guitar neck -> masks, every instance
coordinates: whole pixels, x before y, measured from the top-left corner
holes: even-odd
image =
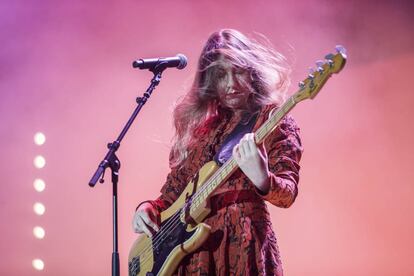
[[[287,113],[297,104],[294,100],[294,96],[290,96],[287,101],[271,115],[267,121],[257,130],[255,134],[255,138],[256,144],[260,145],[277,126],[278,124]]]

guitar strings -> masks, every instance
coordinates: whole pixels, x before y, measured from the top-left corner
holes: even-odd
[[[179,224],[177,224],[179,218],[184,208],[180,208],[172,217],[172,218],[164,227],[164,231],[161,227],[159,236],[157,235],[152,244],[143,249],[141,255],[142,255],[150,250],[158,247],[165,237],[169,235],[176,229]],[[193,199],[197,207],[199,203],[199,196],[207,190],[210,186],[209,182],[214,182],[222,173],[235,159],[231,158],[226,162],[224,163],[222,169],[213,174],[213,176],[203,185],[200,190],[193,195]],[[275,115],[270,118],[260,127],[256,134],[258,136],[262,135],[263,133],[268,131],[268,125],[273,121],[280,115],[281,111],[284,111],[284,107],[276,111]],[[142,260],[141,263],[144,263],[150,260],[148,256],[147,258]],[[293,98],[289,99],[294,103]],[[278,121],[281,119],[280,117]]]
[[[157,235],[152,244],[143,249],[141,254],[139,255],[146,253],[152,248],[157,248],[164,238],[169,235],[176,229],[179,224],[177,224],[177,223],[180,218],[180,216],[184,209],[182,208],[181,208],[171,217],[172,219],[166,223],[164,227],[160,229],[160,235]],[[229,165],[232,159],[228,159],[230,160],[223,165],[223,166],[221,171],[220,170],[216,171],[210,179],[208,179],[206,183],[202,186],[200,190],[196,192],[193,196],[193,200],[192,202],[196,204],[197,207],[200,202],[199,198],[202,193],[203,194],[210,184],[208,184],[215,181],[221,176],[221,172]],[[143,263],[148,260],[143,260],[142,263]]]
[[[183,208],[180,208],[171,218],[171,220],[166,223],[164,227],[160,229],[160,234],[156,236],[157,237],[153,240],[153,244],[150,245],[143,249],[141,255],[149,251],[147,250],[151,250],[151,246],[153,248],[157,248],[164,238],[169,235],[176,229],[179,224],[177,224],[178,221],[183,210]],[[200,195],[197,192],[193,195],[194,199],[196,199]],[[143,263],[147,260],[143,261],[145,260],[142,261]],[[213,179],[215,177],[212,177],[212,181]],[[203,187],[205,186],[204,184]]]
[[[162,227],[160,230],[160,236],[158,236],[153,240],[154,244],[150,243],[147,247],[143,249],[139,255],[143,255],[147,253],[150,250],[158,247],[163,241],[162,239],[167,236],[171,234],[179,225],[177,220],[177,216],[181,213],[180,212],[176,212],[172,217],[171,221],[167,222],[164,229]],[[148,253],[148,257],[139,261],[143,264],[150,260],[151,257]],[[171,226],[173,226],[173,228],[171,229],[167,229]]]
[[[172,218],[164,227],[160,229],[160,236],[157,235],[152,244],[143,249],[141,255],[148,252],[150,250],[158,247],[162,243],[164,238],[172,233],[179,225],[177,223],[184,208],[180,208],[172,217]],[[206,183],[202,186],[200,190],[196,192],[193,196],[193,202],[196,202],[196,204],[200,204],[199,197],[207,189],[210,184],[208,183],[214,182],[219,177],[221,177],[221,172],[234,160],[230,159],[223,165],[222,170],[216,171],[210,179],[208,179]],[[150,257],[146,257],[148,258],[142,260],[142,264],[148,261]]]

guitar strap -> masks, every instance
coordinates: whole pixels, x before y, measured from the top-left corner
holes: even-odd
[[[232,155],[232,152],[235,145],[238,144],[242,137],[246,134],[252,132],[257,120],[259,112],[253,115],[249,114],[244,115],[240,121],[230,134],[226,138],[213,158],[219,166],[223,165]]]

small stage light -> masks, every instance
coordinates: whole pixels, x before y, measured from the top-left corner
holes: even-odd
[[[45,167],[46,163],[46,161],[44,157],[40,155],[36,156],[34,160],[34,164],[36,168],[40,169],[44,167]]]
[[[39,179],[35,179],[33,183],[33,185],[35,189],[38,192],[40,192],[44,191],[46,185],[44,181],[45,180]]]
[[[32,264],[34,268],[34,269],[39,270],[43,270],[44,268],[44,262],[40,259],[34,259],[32,262]]]
[[[46,140],[46,136],[41,132],[37,132],[34,136],[34,140],[35,144],[40,146],[44,144]]]
[[[45,207],[42,203],[38,202],[37,202],[33,205],[33,209],[36,214],[40,216],[44,214],[45,212]]]
[[[45,231],[42,227],[38,226],[37,226],[33,228],[33,232],[34,236],[38,239],[43,239],[45,236]]]

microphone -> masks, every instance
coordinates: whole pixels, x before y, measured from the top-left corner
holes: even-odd
[[[176,57],[159,58],[139,59],[134,61],[133,62],[132,64],[133,68],[146,69],[153,70],[157,67],[159,67],[164,66],[165,68],[170,67],[177,67],[177,69],[183,69],[187,64],[187,60],[186,56],[182,54],[178,54]]]

